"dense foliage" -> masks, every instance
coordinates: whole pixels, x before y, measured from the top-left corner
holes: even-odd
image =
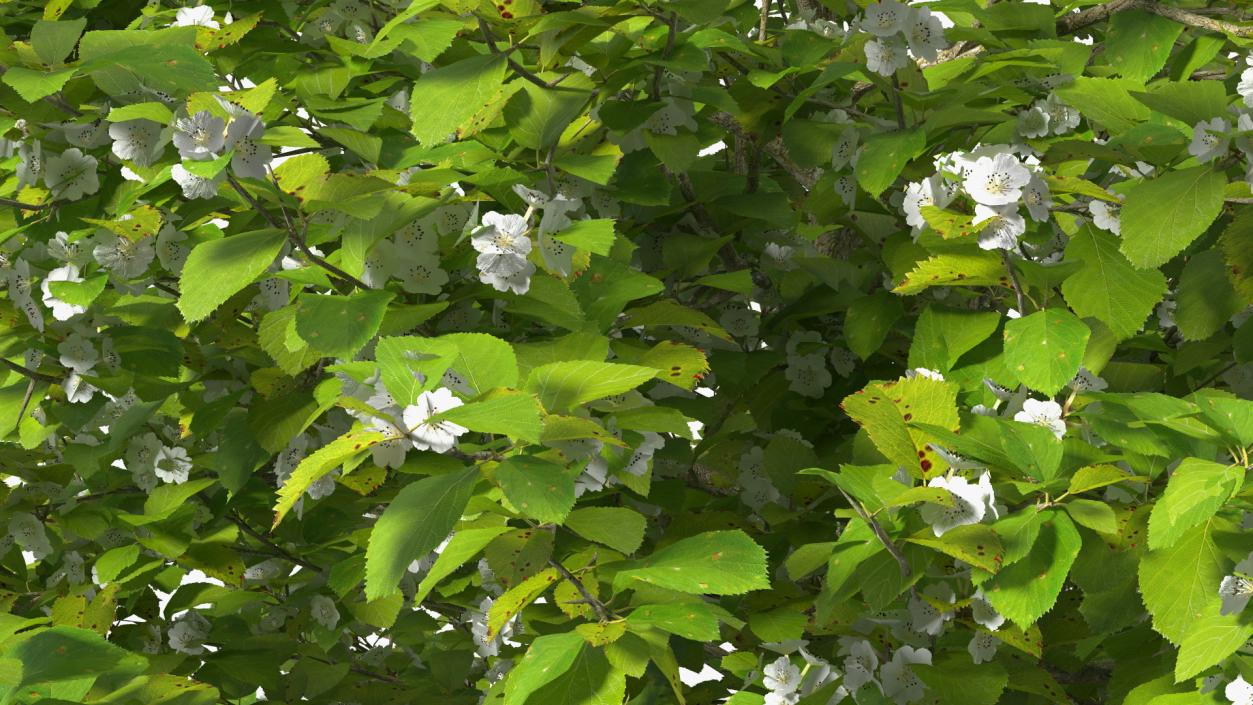
[[[761,704],[1253,703],[1253,542],[1245,477],[1253,444],[1253,27],[1236,2],[896,0],[602,0],[585,4],[526,0],[254,0],[183,7],[168,0],[0,1],[0,475],[0,691],[3,703],[500,703],[504,705]]]

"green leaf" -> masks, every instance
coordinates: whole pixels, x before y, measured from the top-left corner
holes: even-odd
[[[927,205],[920,207],[920,212],[929,227],[946,240],[971,236],[978,232],[982,228],[973,225],[974,216],[950,211]]]
[[[1077,494],[1115,484],[1119,482],[1136,479],[1135,477],[1112,465],[1083,466],[1072,475],[1067,492],[1071,494]]]
[[[286,239],[284,232],[274,229],[269,229],[222,238],[202,243],[191,250],[180,277],[178,308],[188,322],[196,322],[205,318],[219,306],[266,271],[280,251]]]
[[[532,643],[523,657],[507,676],[503,705],[524,705],[532,693],[565,674],[587,648],[585,640],[575,631],[538,636]]]
[[[1009,676],[1001,665],[995,661],[977,665],[964,655],[950,654],[929,664],[910,665],[910,668],[927,687],[930,695],[937,697],[945,705],[994,705],[999,702],[1009,680]]]
[[[926,133],[920,128],[915,128],[906,131],[874,134],[867,139],[855,165],[854,171],[858,182],[865,191],[876,197],[893,184],[907,163],[922,153],[926,146]]]
[[[575,497],[574,479],[562,466],[530,456],[513,456],[502,461],[495,469],[495,476],[510,503],[523,514],[544,523],[561,524],[569,514],[574,505]]]
[[[143,86],[175,96],[184,96],[199,91],[217,91],[218,80],[212,64],[192,46],[172,44],[158,46],[142,43],[131,45],[96,56],[94,37],[102,32],[89,32],[83,36],[79,57],[86,59],[78,69],[91,75],[97,85],[108,94],[116,96],[134,92],[143,93]],[[131,37],[153,34],[145,32],[121,32]]]
[[[619,590],[629,588],[635,580],[671,590],[694,594],[733,595],[770,587],[766,572],[766,552],[741,530],[707,532],[680,540],[634,563],[634,567],[618,572],[614,578],[614,587]]]
[[[1176,682],[1187,680],[1224,661],[1244,645],[1253,635],[1253,621],[1241,620],[1240,615],[1207,614],[1192,625],[1180,645],[1174,673]]]
[[[1062,505],[1075,522],[1100,533],[1113,534],[1118,532],[1117,518],[1113,509],[1107,504],[1103,502],[1085,499],[1073,499]]]
[[[1181,252],[1210,226],[1222,209],[1226,177],[1206,167],[1198,167],[1168,171],[1161,176],[1135,185],[1127,191],[1125,203],[1121,210],[1122,251],[1133,265],[1140,268],[1156,267],[1166,263]]]
[[[487,617],[487,628],[485,639],[492,640],[499,634],[501,628],[560,579],[560,574],[555,567],[549,567],[527,578],[494,600],[489,609]]]
[[[426,73],[415,83],[411,103],[412,134],[424,145],[437,145],[446,142],[450,136],[467,137],[471,132],[468,128],[475,115],[490,103],[502,86],[506,68],[505,57],[494,54],[486,54],[465,59]]]
[[[1033,390],[1052,396],[1068,384],[1078,372],[1090,333],[1089,327],[1065,309],[1047,309],[1006,323],[1004,334],[1004,354],[1006,365],[1022,384]]]
[[[1177,327],[1185,340],[1202,340],[1208,338],[1226,325],[1229,319],[1244,307],[1227,276],[1227,266],[1220,251],[1213,249],[1197,253],[1189,258],[1182,271],[1176,294],[1177,309],[1175,316]]]
[[[536,394],[546,409],[552,412],[570,409],[590,401],[626,392],[652,379],[658,373],[655,368],[587,360],[552,363],[535,368],[530,373],[525,388]]]
[[[1151,78],[1163,68],[1172,51],[1174,44],[1184,29],[1183,25],[1171,19],[1136,10],[1112,14],[1106,38],[1106,51],[1109,64],[1123,76],[1132,80],[1143,82]]]
[[[6,84],[13,88],[27,103],[33,103],[53,94],[62,89],[67,82],[77,73],[77,69],[69,68],[56,71],[43,72],[18,66],[8,68],[0,78]]]
[[[442,580],[450,575],[478,553],[497,536],[509,530],[507,526],[465,529],[457,531],[439,554],[435,562],[419,584],[413,602],[415,606],[419,605]]]
[[[172,123],[174,118],[173,112],[165,104],[155,101],[148,101],[128,105],[113,107],[108,116],[109,122],[119,122],[140,119],[145,119],[165,125]]]
[[[1001,258],[994,253],[980,251],[976,252],[940,254],[918,262],[893,289],[894,294],[914,295],[934,286],[1001,286],[1008,289],[1010,281]]]
[[[147,664],[146,659],[107,641],[93,631],[67,626],[56,626],[36,632],[5,650],[5,657],[14,659],[21,663],[21,680],[14,687],[74,680],[114,672],[129,672],[134,675],[143,670]]]
[[[286,374],[294,376],[313,365],[322,358],[321,354],[313,350],[295,334],[295,322],[296,306],[290,305],[268,313],[262,318],[258,332],[258,341],[261,347]]]
[[[844,333],[850,350],[864,361],[881,347],[892,327],[904,314],[904,310],[901,298],[886,291],[881,290],[867,296],[857,299],[850,304],[845,318]]]
[[[1065,250],[1065,261],[1080,263],[1080,269],[1066,279],[1061,286],[1061,291],[1071,309],[1080,317],[1093,317],[1106,324],[1118,339],[1125,339],[1139,331],[1144,322],[1167,291],[1166,277],[1156,269],[1135,269],[1118,248],[1118,237],[1086,225],[1072,236]]]
[[[278,492],[278,500],[274,508],[275,516],[273,524],[276,527],[310,486],[325,475],[375,444],[387,438],[382,432],[350,431],[312,453],[301,461]]]
[[[574,221],[570,226],[563,230],[552,234],[554,239],[603,256],[609,256],[615,238],[614,223],[613,219],[587,219]]]
[[[1132,92],[1135,98],[1153,110],[1181,121],[1190,126],[1212,118],[1226,116],[1227,102],[1227,92],[1221,82],[1193,80],[1165,81],[1154,84],[1148,92]]]
[[[502,390],[470,403],[454,408],[432,417],[431,423],[445,420],[458,424],[472,431],[504,435],[508,437],[534,443],[539,442],[542,429],[539,404],[531,394]]]
[[[345,296],[337,295],[305,294],[299,298],[295,315],[296,332],[312,349],[326,356],[350,359],[376,334],[382,322],[388,304],[394,296],[391,292],[372,290]]]
[[[602,544],[627,555],[634,553],[640,546],[643,540],[647,521],[644,516],[634,510],[624,507],[586,507],[576,509],[567,516],[564,522],[564,526],[587,540]]]
[[[1131,91],[1144,89],[1142,84],[1127,79],[1093,78],[1079,76],[1071,86],[1057,89],[1056,93],[1066,104],[1075,108],[1087,119],[1115,134],[1129,130],[1138,123],[1148,120],[1150,116],[1149,110],[1132,96]]]
[[[635,630],[642,628],[655,628],[691,640],[706,643],[717,642],[720,635],[717,616],[707,604],[702,602],[680,603],[643,605],[635,608],[627,618],[628,625]]]
[[[82,282],[58,281],[49,282],[49,288],[53,296],[67,303],[82,306],[89,306],[102,292],[108,280],[108,275],[103,273],[91,277]]]
[[[624,673],[609,663],[602,649],[584,647],[575,654],[572,662],[561,674],[533,692],[526,701],[517,700],[518,704],[524,702],[534,705],[557,703],[564,705],[621,705],[625,699],[626,678]],[[560,669],[564,664],[564,657],[556,662],[555,666]]]
[[[519,145],[531,149],[546,149],[555,144],[562,133],[582,111],[591,93],[574,88],[590,87],[592,83],[581,74],[577,74],[562,82],[558,88],[544,88],[526,81],[505,106],[503,114],[511,134]]]
[[[86,17],[71,20],[59,21],[40,20],[32,27],[30,35],[31,47],[43,62],[48,65],[60,64],[73,50],[87,23]]]
[[[1149,522],[1148,544],[1151,550],[1168,549],[1181,539],[1187,531],[1211,518],[1235,491],[1243,484],[1244,470],[1236,465],[1225,465],[1197,458],[1185,458],[1172,473],[1165,490],[1153,507]]]
[[[1082,540],[1070,518],[1063,512],[1047,511],[1038,535],[1028,554],[1021,560],[1006,567],[981,586],[988,601],[1002,614],[1021,627],[1026,628],[1035,622],[1053,607],[1061,591],[1067,575],[1079,552]]]
[[[1168,548],[1149,551],[1140,562],[1138,573],[1140,590],[1143,602],[1151,615],[1153,627],[1171,642],[1178,646],[1198,624],[1198,619],[1219,610],[1220,600],[1217,588],[1225,573],[1225,561],[1214,540],[1214,535],[1219,519],[1212,518],[1188,530]]]
[[[940,537],[935,537],[930,529],[908,539],[909,542],[928,547],[965,562],[990,573],[997,573],[1004,558],[1002,544],[999,536],[991,527],[980,524],[975,524],[956,527],[946,532]]]
[[[395,591],[409,564],[434,550],[449,534],[465,509],[479,478],[477,466],[462,471],[429,477],[406,485],[386,508],[372,529],[366,556],[366,598],[372,600],[388,596]]]
[[[950,383],[919,376],[907,380],[867,385],[865,389],[844,398],[840,406],[852,419],[865,429],[878,451],[894,464],[910,470],[917,469],[920,475],[941,471],[943,467],[935,452],[927,446],[934,438],[928,431],[909,427],[910,423],[929,424],[953,431],[957,430],[959,423],[956,406],[957,387]]]
[[[1001,319],[999,314],[992,312],[975,312],[929,305],[919,316],[913,332],[913,341],[909,349],[908,366],[912,368],[922,367],[946,373],[953,368],[961,357],[989,338],[995,331]]]

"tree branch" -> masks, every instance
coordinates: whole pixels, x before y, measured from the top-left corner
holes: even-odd
[[[258,211],[267,222],[276,229],[286,231],[291,242],[305,257],[337,278],[360,289],[367,290],[372,288],[359,279],[330,263],[310,250],[290,222],[284,223],[279,221],[271,212],[266,209],[231,175],[227,173],[227,179],[230,184],[252,208]]]
[[[858,501],[853,498],[842,488],[837,487],[840,493],[850,504],[861,519],[869,525],[876,536],[888,552],[897,561],[902,577],[908,578],[912,572],[908,562],[884,530],[865,510]]]
[[[1002,249],[1002,258],[1016,296],[1017,310],[1021,315],[1026,315],[1025,308],[1024,293],[1019,280],[1008,251]]]
[[[19,373],[33,381],[38,381],[53,384],[60,384],[63,379],[32,370],[4,358],[0,358],[0,362],[6,367],[11,370]]]
[[[500,50],[495,41],[486,22],[481,18],[477,18],[479,27],[484,40],[492,54],[504,56],[509,67],[525,80],[541,88],[548,89],[555,89],[564,76],[552,82],[545,81]]]
[[[45,209],[53,207],[54,202],[50,202],[41,204],[35,204],[25,203],[17,200],[6,198],[0,198],[0,206],[10,207],[33,211]]]
[[[601,622],[609,621],[614,617],[605,605],[588,591],[581,581],[575,576],[559,562],[550,558],[549,563],[551,567],[555,568],[562,577],[573,585],[587,603],[593,608]]]
[[[1092,7],[1080,12],[1066,15],[1057,21],[1056,28],[1058,34],[1070,34],[1107,19],[1114,14],[1127,10],[1139,10],[1167,18],[1191,27],[1244,38],[1253,38],[1253,26],[1244,26],[1233,23],[1215,19],[1154,0],[1111,0],[1104,4]]]
[[[322,572],[321,568],[315,564],[292,554],[285,549],[274,543],[262,534],[253,528],[237,513],[232,512],[226,519],[237,526],[248,535],[271,550],[274,556],[301,566],[318,573]]]

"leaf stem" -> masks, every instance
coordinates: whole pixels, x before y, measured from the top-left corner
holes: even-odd
[[[599,621],[604,622],[609,621],[614,617],[606,606],[588,591],[581,581],[559,562],[550,558],[548,562],[566,581],[571,583],[584,599],[593,609],[597,614]]]
[[[859,502],[847,493],[844,489],[836,486],[840,493],[849,503],[861,519],[869,525],[876,536],[885,548],[898,564],[902,577],[907,578],[911,575],[911,570],[908,562],[898,548],[874,518],[869,515]]]

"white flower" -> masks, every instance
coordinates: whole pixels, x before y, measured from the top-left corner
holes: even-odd
[[[878,657],[870,643],[864,639],[852,639],[848,637],[842,637],[839,654],[845,656],[843,663],[845,673],[843,685],[849,690],[854,692],[858,690],[864,685],[875,680],[874,674],[879,665]]]
[[[991,631],[996,631],[1004,624],[1005,618],[986,599],[980,588],[971,598],[971,607],[972,617],[976,623]]]
[[[134,162],[137,166],[146,167],[158,159],[162,152],[167,138],[166,132],[159,123],[144,118],[110,124],[108,132],[113,141],[111,150],[118,158]]]
[[[140,489],[150,492],[158,486],[158,479],[154,471],[157,454],[164,447],[160,440],[154,433],[149,432],[140,436],[135,436],[129,441],[125,457],[126,468],[131,472],[132,479]]]
[[[1017,131],[1024,138],[1037,138],[1046,136],[1049,132],[1049,125],[1050,115],[1038,104],[1019,113],[1017,119]]]
[[[738,482],[740,499],[748,506],[756,510],[760,510],[768,504],[774,502],[781,505],[785,504],[781,495],[764,471],[764,450],[760,447],[755,446],[750,450],[742,455],[739,462]]]
[[[90,402],[93,397],[97,389],[85,381],[77,372],[72,371],[67,374],[61,385],[68,401],[73,404]]]
[[[39,141],[22,142],[18,150],[20,161],[16,169],[16,174],[18,178],[18,190],[27,185],[36,185],[43,178],[45,171],[45,163],[42,156],[42,147]]]
[[[90,244],[90,239],[85,237],[75,240],[71,240],[69,235],[63,231],[59,231],[47,245],[49,254],[64,263],[82,266],[91,260],[89,254],[90,250],[85,246]]]
[[[732,304],[725,307],[719,318],[720,325],[731,335],[738,338],[749,338],[758,336],[760,328],[760,321],[757,313],[745,306]]]
[[[1234,705],[1253,705],[1253,684],[1248,683],[1242,676],[1237,676],[1237,678],[1226,685],[1224,693],[1228,700]]]
[[[979,664],[991,661],[995,656],[1001,640],[989,633],[983,632],[977,632],[972,638],[968,645],[967,650],[975,664]]]
[[[920,595],[911,595],[908,605],[908,611],[910,616],[909,625],[910,629],[920,634],[935,636],[942,633],[946,622],[954,618],[953,610],[941,611]],[[923,591],[926,595],[933,597],[938,601],[944,603],[954,603],[956,598],[951,588],[943,584],[933,584]]]
[[[1237,614],[1243,611],[1253,594],[1253,553],[1250,554],[1235,566],[1233,575],[1226,576],[1222,579],[1218,591],[1222,601],[1221,613],[1225,615],[1232,614]]]
[[[83,154],[78,148],[69,148],[59,155],[47,159],[44,171],[44,182],[56,197],[67,200],[75,200],[97,192],[99,188],[97,169],[98,163],[95,157]]]
[[[952,200],[952,192],[947,187],[942,176],[934,175],[924,180],[908,184],[905,190],[901,207],[906,216],[906,222],[913,227],[915,231],[920,231],[927,226],[927,222],[921,212],[922,206],[934,206],[938,208],[945,208]]]
[[[162,447],[157,453],[154,464],[154,471],[158,478],[167,483],[178,484],[185,483],[188,479],[192,464],[187,451],[181,447],[175,446],[173,447]]]
[[[194,199],[206,199],[214,197],[217,193],[219,185],[224,179],[224,171],[220,173],[212,179],[208,179],[192,174],[181,164],[175,164],[171,171],[171,176],[181,187],[185,198]]]
[[[119,277],[129,279],[142,275],[154,259],[155,253],[151,238],[145,237],[136,241],[110,234],[104,236],[100,242],[93,249],[93,254],[97,262]]]
[[[1052,400],[1025,399],[1022,409],[1013,416],[1015,421],[1040,425],[1052,431],[1059,440],[1063,438],[1067,427],[1061,417],[1062,409],[1058,403]]]
[[[833,186],[833,190],[843,203],[850,210],[854,208],[856,200],[857,189],[855,180],[851,174],[844,174],[835,179]],[[796,268],[794,263],[788,262],[786,269]]]
[[[943,374],[938,371],[926,368],[918,367],[906,371],[905,376],[906,379],[912,379],[916,377],[920,377],[928,380],[944,382],[945,378]]]
[[[190,252],[190,248],[183,244],[188,238],[187,234],[175,228],[173,224],[166,222],[157,234],[155,247],[156,255],[163,268],[174,274],[180,274]]]
[[[906,23],[910,20],[912,13],[911,8],[894,0],[882,0],[866,7],[860,26],[866,31],[879,37],[889,37],[906,29]]]
[[[473,234],[471,244],[479,254],[476,265],[480,273],[480,280],[492,286],[498,291],[512,291],[517,294],[524,294],[529,288],[530,278],[535,270],[535,265],[526,259],[533,246],[530,238],[526,235],[527,223],[523,217],[515,214],[502,214],[492,211],[483,216],[481,225]]]
[[[1014,203],[1020,199],[1023,187],[1030,181],[1031,173],[1013,154],[999,153],[992,157],[980,157],[974,161],[964,179],[963,186],[966,191],[977,203],[989,206],[998,206]]]
[[[787,656],[781,656],[763,668],[763,685],[771,693],[767,697],[767,702],[771,702],[771,695],[774,696],[773,703],[795,703],[799,698],[799,690],[801,683],[801,676],[800,669],[791,663]]]
[[[1239,81],[1237,85],[1237,91],[1242,98],[1246,107],[1253,107],[1253,63],[1249,63],[1249,66],[1241,73]]]
[[[1098,376],[1081,366],[1075,377],[1068,385],[1073,389],[1079,391],[1102,391],[1108,388],[1108,383]]]
[[[978,245],[981,249],[988,250],[998,249],[1012,251],[1016,250],[1020,236],[1026,232],[1026,222],[1019,212],[1016,204],[995,207],[977,203],[975,209],[975,217],[973,221],[975,225],[984,224],[977,236]]]
[[[849,127],[843,131],[832,149],[832,156],[831,165],[833,170],[839,170],[854,162],[857,154],[857,149],[859,142],[859,134],[855,127]]]
[[[200,26],[215,29],[219,29],[219,23],[213,19],[214,15],[213,7],[206,5],[195,7],[185,7],[181,8],[177,11],[174,26]]]
[[[1094,225],[1099,228],[1117,235],[1121,235],[1120,222],[1120,204],[1100,200],[1094,200],[1088,203],[1088,208],[1092,216]]]
[[[225,141],[225,148],[234,150],[231,162],[231,167],[238,176],[265,180],[267,174],[266,168],[271,161],[272,149],[259,141],[264,134],[265,126],[259,116],[228,103],[228,107],[232,113],[232,119],[227,129]]]
[[[878,39],[867,41],[864,47],[867,63],[867,69],[884,76],[891,76],[898,70],[905,67],[909,62],[906,44],[898,38],[892,37],[887,39]]]
[[[1222,118],[1215,118],[1196,124],[1193,129],[1193,139],[1188,148],[1188,153],[1203,163],[1225,155],[1230,145],[1231,139],[1230,131],[1232,125]]]
[[[893,655],[892,660],[881,667],[880,674],[883,694],[902,705],[921,699],[925,691],[925,686],[908,666],[912,664],[931,664],[932,660],[930,650],[923,648],[917,649],[903,644]]]
[[[36,559],[40,559],[52,553],[52,547],[48,539],[44,525],[39,519],[32,514],[23,512],[12,513],[8,523],[8,534],[19,547],[34,554]]]
[[[84,123],[63,123],[63,130],[67,141],[73,146],[87,149],[102,146],[109,142],[108,125],[103,119],[98,118],[90,122]]]
[[[178,150],[182,158],[194,160],[207,160],[212,158],[223,149],[225,142],[225,121],[206,110],[202,110],[189,117],[180,117],[175,120],[174,125],[173,143]]]
[[[1022,199],[1032,220],[1039,222],[1047,221],[1053,204],[1047,183],[1039,174],[1033,173],[1029,181],[1023,189]]]
[[[459,436],[465,433],[469,430],[449,421],[428,423],[428,419],[440,413],[464,405],[448,388],[440,388],[433,391],[425,391],[421,393],[415,403],[405,408],[402,413],[404,423],[414,448],[421,450],[430,450],[440,453],[445,453],[454,447]]]
[[[310,613],[313,620],[327,629],[334,629],[340,619],[340,615],[333,600],[321,594],[314,596],[310,602]]]
[[[81,374],[88,374],[99,359],[99,354],[88,339],[76,333],[71,333],[62,342],[58,344],[57,349],[60,354],[59,361],[65,367]]]
[[[396,469],[404,464],[408,448],[412,445],[401,439],[387,439],[376,444],[371,447],[373,461],[376,466]]]
[[[821,398],[826,390],[832,383],[832,377],[826,366],[825,356],[822,352],[802,355],[789,355],[785,376],[789,381],[789,389],[794,392],[812,398]]]
[[[189,611],[175,619],[168,632],[168,641],[170,648],[177,652],[189,655],[199,655],[205,652],[204,643],[212,627],[209,621],[195,612]]]
[[[664,446],[665,440],[660,434],[652,432],[642,432],[643,439],[632,454],[623,468],[625,472],[641,477],[647,470],[655,452]]]
[[[85,306],[66,303],[55,296],[51,290],[51,284],[57,281],[78,283],[85,281],[79,274],[79,268],[73,264],[68,264],[50,271],[41,283],[42,297],[42,302],[52,310],[53,317],[57,320],[64,321],[87,311]]]
[[[938,537],[958,526],[980,523],[987,514],[996,517],[998,513],[994,505],[995,499],[989,473],[983,472],[976,484],[971,484],[964,476],[956,475],[950,477],[942,476],[932,477],[927,486],[948,490],[955,506],[949,507],[941,504],[923,503],[919,510],[923,520],[932,525],[933,533]]]
[[[935,61],[939,51],[949,45],[944,35],[944,28],[939,18],[933,15],[930,10],[924,7],[913,7],[912,16],[906,21],[906,25],[903,30],[907,39],[910,50],[914,55],[927,61]]]
[[[1067,105],[1054,94],[1050,93],[1043,101],[1037,101],[1035,105],[1043,109],[1049,117],[1049,127],[1054,135],[1060,135],[1075,129],[1079,124],[1081,117],[1078,111]]]
[[[400,282],[401,288],[408,292],[432,295],[439,294],[443,287],[450,280],[447,272],[438,266],[440,261],[438,254],[398,254],[391,263],[393,276]],[[534,272],[533,265],[530,272]]]

